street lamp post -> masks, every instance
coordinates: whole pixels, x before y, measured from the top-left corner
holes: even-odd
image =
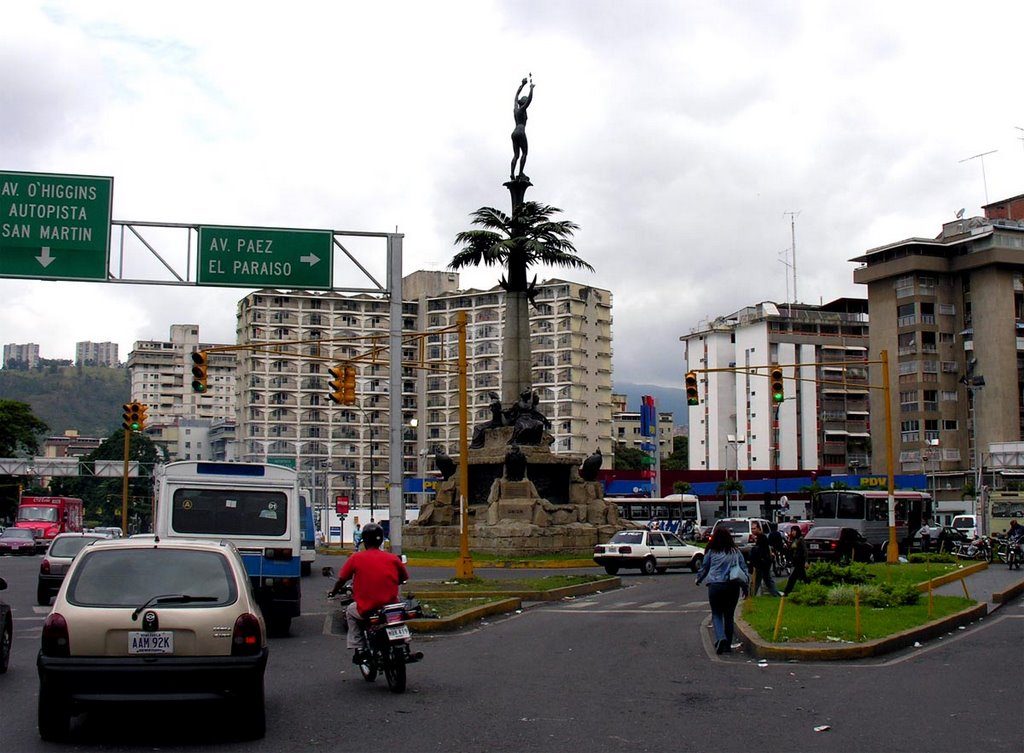
[[[727,444],[733,448],[735,459],[735,480],[739,483],[738,445],[745,442],[745,438],[736,436],[732,434],[727,434]],[[726,508],[726,517],[731,517],[730,492],[727,491],[725,496]],[[728,457],[727,452],[726,461],[726,481],[729,478]],[[736,491],[738,505],[738,490],[737,493]]]

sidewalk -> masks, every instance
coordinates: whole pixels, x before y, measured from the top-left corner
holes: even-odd
[[[989,565],[987,569],[973,574],[964,579],[969,597],[987,605],[989,614],[1000,607],[1005,603],[1024,592],[1024,570],[1010,570],[1005,564],[996,562]],[[946,596],[962,596],[965,591],[959,580],[934,589],[934,594]]]

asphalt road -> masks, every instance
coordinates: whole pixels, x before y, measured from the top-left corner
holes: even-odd
[[[720,658],[708,651],[706,595],[687,571],[659,576],[623,575],[624,589],[559,603],[533,606],[516,615],[491,620],[456,634],[413,639],[425,661],[409,667],[409,691],[390,695],[382,679],[368,685],[349,662],[343,636],[331,634],[331,608],[323,596],[331,582],[315,574],[304,581],[304,616],[293,623],[292,637],[274,640],[267,678],[268,737],[252,743],[235,743],[216,712],[168,707],[119,708],[79,717],[74,743],[95,750],[182,749],[268,751],[518,751],[897,751],[1020,751],[1022,747],[1024,609],[1019,599],[976,626],[907,652],[870,661],[842,664],[756,663],[742,653]],[[37,683],[34,664],[45,609],[33,607],[37,558],[0,558],[0,572],[11,584],[0,596],[15,607],[16,634],[10,671],[0,679],[0,749],[20,752],[54,748],[38,740],[35,722]],[[413,580],[450,576],[446,569],[413,569]],[[484,571],[481,575],[515,577],[508,571]]]

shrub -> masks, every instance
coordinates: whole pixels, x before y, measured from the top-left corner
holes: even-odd
[[[828,562],[818,562],[809,566],[807,570],[808,578],[814,583],[829,586],[845,584],[856,585],[866,583],[875,577],[868,569],[865,563],[851,563],[847,565],[839,565]]]
[[[867,606],[880,608],[915,605],[922,595],[915,586],[908,584],[892,584],[885,583],[864,588],[861,593],[861,602]]]
[[[842,606],[854,604],[855,598],[855,587],[851,585],[841,585],[830,589],[827,598],[827,604],[834,606]]]
[[[793,603],[808,606],[821,606],[827,604],[829,593],[829,588],[823,585],[815,583],[803,584],[800,588],[792,592],[789,598]]]

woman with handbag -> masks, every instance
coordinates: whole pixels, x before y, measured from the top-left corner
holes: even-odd
[[[707,580],[709,604],[712,612],[712,622],[715,633],[715,647],[717,655],[730,652],[734,633],[734,613],[741,590],[745,597],[748,591],[749,574],[744,557],[733,541],[731,532],[723,526],[716,526],[706,549],[703,565],[696,579],[697,586]]]

